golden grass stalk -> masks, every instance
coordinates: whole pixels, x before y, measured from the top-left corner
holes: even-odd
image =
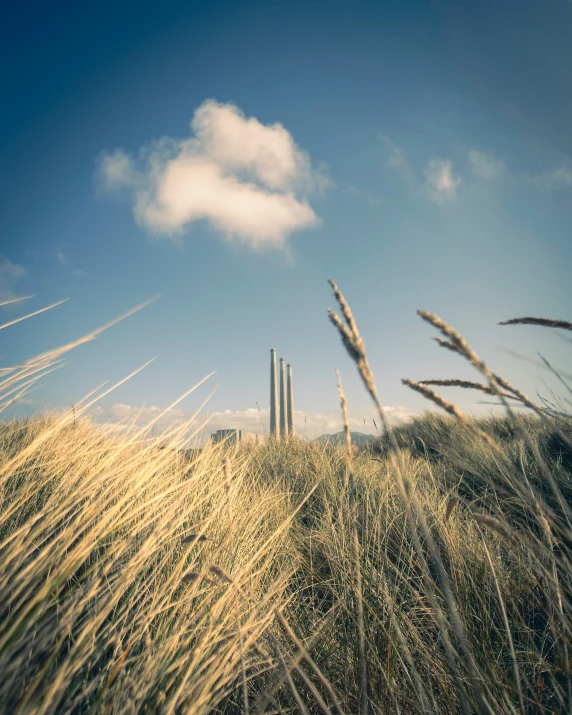
[[[73,421],[73,415],[64,415],[49,429],[45,432],[39,435],[34,441],[3,464],[0,468],[0,484],[10,476],[8,475],[26,461],[26,459],[39,450],[41,446]],[[96,398],[82,407],[80,414],[88,410],[95,402],[108,394],[118,387],[126,382],[147,367],[154,360],[150,360],[139,368],[138,368]]]
[[[210,571],[216,575],[220,579],[230,584],[234,584],[234,579],[222,568],[215,565],[210,566]]]
[[[180,546],[186,532],[208,527],[229,549],[225,503],[216,494],[224,491],[222,459],[215,450],[198,451],[190,464],[174,449],[161,452],[153,445],[122,437],[107,438],[102,430],[88,429],[81,419],[73,431],[55,416],[36,428],[32,422],[28,436],[20,443],[20,427],[13,430],[17,448],[2,453],[2,461],[35,442],[36,446],[8,477],[0,522],[0,538],[3,557],[3,582],[0,586],[0,665],[5,681],[0,683],[1,700],[14,712],[55,712],[70,705],[69,688],[80,676],[83,682],[77,698],[96,698],[94,709],[105,713],[108,699],[114,698],[113,710],[138,709],[138,702],[156,703],[156,695],[149,691],[160,682],[167,683],[168,701],[162,711],[181,708],[181,699],[194,692],[192,712],[203,715],[210,703],[216,705],[219,682],[227,688],[239,672],[238,643],[233,621],[234,590],[220,588],[196,589],[217,546],[208,544],[195,558]],[[244,625],[245,639],[258,639],[269,623],[289,571],[278,569],[284,554],[266,555],[257,548],[275,531],[278,500],[267,492],[261,508],[255,498],[247,513],[244,504],[233,522],[240,561],[247,561],[259,550],[259,556],[246,573],[238,569],[238,577],[248,578],[259,615]],[[143,643],[147,626],[151,625],[153,658],[134,647],[108,681],[108,674],[114,663],[91,672],[89,663],[105,656],[102,642]],[[16,697],[19,678],[26,679],[26,690],[13,709],[4,696]],[[18,655],[32,637],[35,653],[24,663]],[[136,688],[132,705],[120,704],[130,683]],[[0,445],[6,446],[11,428],[4,425]],[[179,696],[177,678],[188,673]],[[221,574],[229,568],[229,559],[220,559]],[[239,459],[239,475],[246,469],[245,459]],[[45,504],[35,499],[47,490]],[[261,579],[268,578],[270,589],[262,588]],[[14,490],[14,476],[20,481]]]
[[[34,295],[30,295],[19,297],[18,297],[0,302],[0,307],[2,307],[18,302],[36,297],[35,293]]]
[[[460,498],[457,496],[453,496],[448,502],[446,507],[445,522],[446,520],[447,522],[456,506],[460,503]]]
[[[485,526],[498,534],[508,541],[515,545],[519,543],[513,532],[501,521],[498,519],[489,515],[480,513],[473,514],[473,518],[477,523]]]
[[[331,622],[339,610],[339,604],[335,604],[325,616],[314,630],[303,649],[298,649],[285,663],[287,672],[297,667],[305,657],[303,652],[308,652],[319,640],[322,633]],[[272,699],[274,694],[282,684],[286,676],[282,675],[275,678],[273,682],[266,687],[258,699],[253,708],[254,712],[260,715],[265,712],[265,708]]]
[[[361,563],[362,551],[359,540],[357,506],[356,501],[351,433],[347,410],[347,402],[344,392],[340,375],[338,371],[338,389],[340,400],[343,420],[346,445],[346,465],[352,527],[352,532],[356,598],[357,602],[359,666],[360,678],[360,715],[367,715],[368,709],[367,676],[367,664],[363,596],[363,584]],[[357,329],[348,305],[344,300],[341,304],[347,321],[353,326],[357,334]]]
[[[572,323],[561,320],[540,318],[528,317],[523,317],[497,323],[502,326],[524,324],[535,325],[545,327],[557,328],[567,330],[572,330]]]
[[[18,323],[35,316],[59,306],[67,301],[69,299],[65,299],[38,310],[25,315],[8,322],[0,325],[0,330],[7,328]]]
[[[245,658],[244,649],[238,589],[236,589],[234,604],[236,626],[238,637],[242,683],[243,699],[243,711],[245,715],[249,715],[250,710],[249,705],[248,688],[246,674]],[[231,499],[232,479],[232,471],[230,458],[227,454],[224,459],[224,468],[225,486],[227,509],[229,528],[229,540],[231,544],[234,542],[234,518]],[[222,578],[227,576],[222,569],[219,569]]]
[[[489,550],[482,532],[480,532],[482,542],[487,558],[488,563],[492,573],[502,614],[513,665],[514,677],[517,689],[521,713],[524,715],[526,711],[522,689],[520,673],[509,622],[504,599],[495,567]]]
[[[292,640],[305,660],[307,661],[325,690],[333,704],[335,709],[339,715],[344,715],[344,710],[336,694],[327,678],[312,658],[307,649],[297,636],[284,616],[281,610],[276,610],[275,614],[277,618],[287,634]]]
[[[309,712],[301,698],[296,688],[291,676],[291,667],[287,666],[284,658],[282,648],[279,642],[273,634],[269,634],[274,645],[276,655],[279,663],[283,671],[284,677],[298,707],[298,711],[303,715],[309,715]]]
[[[419,380],[417,384],[424,385],[444,386],[459,387],[469,389],[475,389],[490,395],[498,395],[498,392],[493,388],[476,382],[458,379],[434,379],[430,380]],[[506,393],[501,393],[503,397],[507,398],[514,399],[514,395]]]
[[[421,318],[435,327],[454,345],[458,352],[464,357],[482,374],[486,377],[495,393],[501,400],[509,415],[514,415],[511,406],[503,395],[500,388],[509,391],[526,406],[531,409],[544,421],[549,423],[568,447],[572,450],[572,441],[559,426],[556,421],[523,393],[497,374],[493,373],[479,357],[462,335],[435,314],[421,310],[417,311]],[[544,477],[549,484],[561,507],[566,517],[568,528],[572,530],[572,510],[564,498],[549,469],[547,469],[544,461],[541,457],[538,462]],[[481,436],[488,440],[493,447],[492,442],[481,430]],[[572,698],[572,682],[569,687]],[[434,399],[428,395],[429,399]],[[448,408],[443,405],[444,409]]]
[[[460,351],[457,346],[450,342],[442,339],[440,338],[433,338],[433,340],[439,344],[439,346],[444,348],[452,352],[454,352],[461,355]]]
[[[182,544],[188,544],[198,542],[202,542],[207,541],[206,535],[202,534],[191,533],[182,538],[181,541]]]
[[[183,576],[181,580],[184,583],[191,583],[196,581],[200,578],[200,574],[197,572],[189,572]]]
[[[327,312],[331,321],[337,329],[348,352],[356,364],[365,386],[375,404],[389,439],[391,460],[400,494],[406,509],[406,514],[416,551],[425,576],[429,574],[429,570],[420,540],[412,507],[414,507],[432,559],[437,570],[440,583],[452,621],[454,630],[460,645],[472,688],[475,694],[479,711],[483,715],[489,712],[474,659],[468,646],[465,630],[451,585],[434,539],[431,533],[422,509],[409,481],[404,478],[398,457],[399,449],[383,408],[378,396],[372,372],[368,362],[364,344],[348,304],[335,282],[328,279],[344,316],[347,326],[331,309]],[[459,697],[460,707],[466,715],[470,715],[462,676],[458,669],[455,650],[448,633],[448,625],[437,600],[435,590],[431,587],[429,591],[433,612],[441,634]],[[422,390],[430,390],[422,386]]]
[[[161,296],[156,296],[141,303],[117,317],[97,328],[87,333],[83,336],[71,342],[52,350],[47,351],[25,362],[26,366],[43,361],[56,359],[79,346],[92,341],[97,338],[100,334],[141,310],[157,300]]]
[[[295,670],[299,676],[303,681],[310,692],[318,704],[324,715],[332,715],[332,711],[326,703],[322,697],[314,684],[308,676],[302,667],[296,665]]]
[[[333,290],[345,320],[346,325],[333,310],[329,309],[328,314],[330,320],[337,329],[349,354],[356,363],[360,375],[368,392],[376,403],[380,406],[374,379],[367,357],[363,340],[360,335],[350,307],[334,280],[329,279],[329,283]],[[389,433],[389,425],[382,407],[380,415],[385,428]]]
[[[448,401],[423,383],[417,382],[407,378],[401,380],[403,384],[408,386],[436,404],[454,417],[462,423],[466,425],[470,424],[469,418],[453,403]]]
[[[510,410],[510,406],[506,401],[500,387],[510,392],[524,404],[531,409],[543,419],[549,419],[545,411],[507,381],[490,370],[460,333],[450,326],[435,314],[421,310],[417,310],[421,318],[435,327],[447,338],[449,342],[438,340],[439,344],[455,351],[465,358],[480,372],[488,379],[494,395],[499,396],[506,408]]]

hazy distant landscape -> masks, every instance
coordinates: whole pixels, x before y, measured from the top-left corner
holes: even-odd
[[[332,434],[325,434],[315,439],[319,442],[335,444],[337,445],[345,444],[346,438],[344,431]],[[376,441],[376,438],[372,435],[365,434],[360,432],[350,432],[352,444],[367,444]]]

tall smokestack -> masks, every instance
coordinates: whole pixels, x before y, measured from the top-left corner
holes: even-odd
[[[292,371],[292,367],[289,363],[287,366],[287,418],[288,432],[290,437],[295,437],[294,418],[294,401],[293,390]]]
[[[285,373],[285,362],[284,358],[280,358],[280,438],[286,440],[288,437],[287,410],[286,376]]]
[[[270,435],[271,439],[278,439],[278,418],[277,414],[278,398],[278,392],[276,362],[276,350],[271,348],[270,379]]]

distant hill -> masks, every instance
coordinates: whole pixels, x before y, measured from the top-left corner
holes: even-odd
[[[317,438],[316,441],[324,443],[339,444],[345,444],[345,435],[343,431],[339,432],[334,434],[325,434]],[[374,441],[378,438],[374,435],[371,435],[359,432],[351,432],[352,443],[361,445],[365,445]]]

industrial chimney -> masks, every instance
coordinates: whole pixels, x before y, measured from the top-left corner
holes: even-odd
[[[280,438],[287,441],[288,437],[287,408],[286,378],[285,371],[285,362],[284,358],[280,358]]]
[[[271,348],[271,359],[270,370],[271,374],[270,387],[270,435],[271,439],[278,439],[278,418],[277,414],[278,398],[278,392],[276,368],[276,350]]]
[[[287,421],[288,433],[291,438],[295,437],[294,416],[294,399],[293,392],[292,371],[292,367],[289,363],[287,366]]]

